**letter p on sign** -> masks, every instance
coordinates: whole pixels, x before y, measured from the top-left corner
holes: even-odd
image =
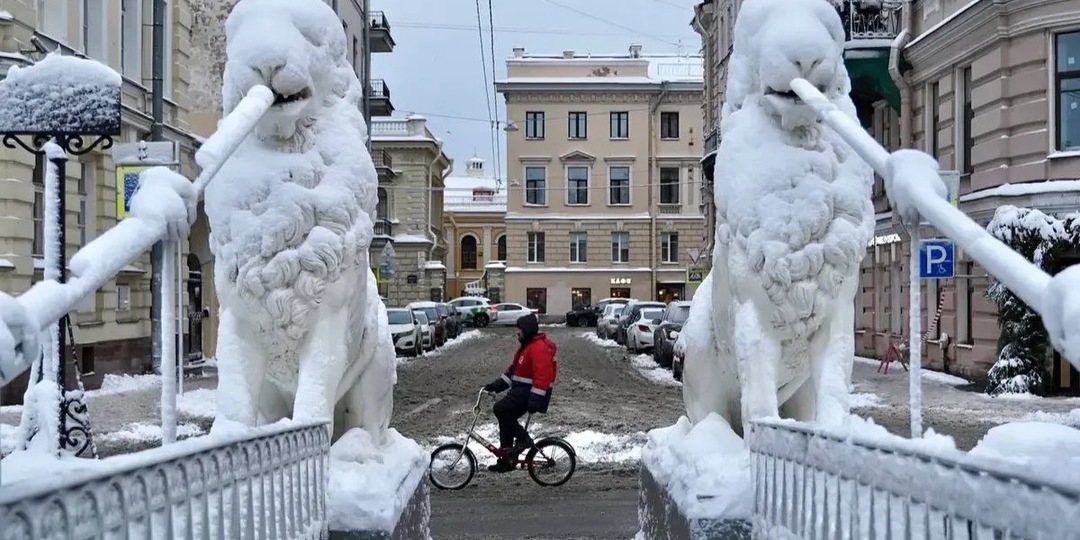
[[[945,279],[954,277],[955,267],[955,251],[954,244],[948,240],[933,239],[921,241],[919,247],[919,265],[920,279]]]

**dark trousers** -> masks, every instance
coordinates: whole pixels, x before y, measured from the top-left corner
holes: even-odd
[[[501,448],[511,448],[516,440],[520,443],[531,440],[525,428],[518,423],[518,419],[527,413],[528,401],[528,388],[524,392],[516,391],[512,389],[507,395],[496,402],[493,406],[493,412],[498,421],[500,433],[499,434]]]

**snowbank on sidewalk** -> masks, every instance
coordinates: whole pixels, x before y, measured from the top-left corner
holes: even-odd
[[[90,390],[85,393],[87,397],[97,397],[125,393],[138,392],[160,388],[162,384],[162,380],[160,374],[143,374],[139,375],[117,374],[105,374],[100,388],[95,390]]]
[[[608,348],[619,348],[623,346],[619,344],[616,341],[608,339],[603,339],[592,332],[585,332],[579,336],[593,344]]]
[[[182,394],[177,395],[177,408],[178,412],[185,416],[200,418],[216,418],[216,397],[217,393],[216,389],[202,388],[186,391]]]
[[[674,379],[672,371],[664,368],[657,364],[649,354],[640,354],[631,358],[631,365],[643,376],[650,381],[660,385],[681,387],[682,383]]]
[[[126,425],[120,430],[97,435],[101,440],[127,442],[162,441],[162,426],[157,423],[147,423],[141,422]],[[204,435],[205,431],[199,426],[192,424],[177,424],[176,429],[176,436],[181,439]]]
[[[750,465],[750,453],[742,441],[719,415],[712,413],[693,426],[685,415],[672,426],[649,431],[649,439],[642,451],[642,461],[656,480],[674,500],[684,515],[690,519],[749,519],[753,512],[753,488]]]
[[[430,460],[429,454],[415,442],[401,435],[397,430],[392,428],[387,431],[385,445],[377,446],[366,431],[354,428],[347,432],[331,447],[327,509],[331,530],[350,531],[394,531],[399,519],[426,473]]]

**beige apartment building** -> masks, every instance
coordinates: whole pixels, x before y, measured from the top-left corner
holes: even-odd
[[[443,150],[442,141],[429,130],[424,116],[413,115],[406,118],[374,117],[371,124],[373,161],[379,174],[378,202],[374,241],[369,251],[372,266],[379,278],[380,293],[390,307],[402,307],[411,302],[425,300],[446,301],[446,265],[447,243],[444,237],[444,180],[452,168],[452,161]],[[392,260],[392,276],[386,267],[386,260]]]
[[[0,77],[5,76],[12,65],[27,66],[40,59],[48,52],[85,56],[110,66],[123,76],[122,134],[115,142],[132,142],[148,139],[151,123],[151,14],[148,1],[128,0],[109,2],[87,10],[87,3],[75,0],[4,0],[0,17]],[[71,313],[75,349],[87,388],[98,388],[105,372],[143,372],[151,367],[150,334],[150,264],[149,253],[133,263]],[[0,224],[0,288],[10,293],[20,294],[42,278],[44,238],[43,180],[34,173],[34,156],[21,149],[0,148],[0,200],[4,218]],[[69,156],[66,168],[66,248],[69,259],[79,248],[117,223],[117,180],[110,152],[97,150],[82,156]],[[190,133],[189,112],[191,108],[191,19],[188,1],[172,1],[166,20],[164,137],[179,144],[179,172],[192,177],[197,171],[192,157],[197,138]],[[182,288],[198,297],[200,259],[192,260],[188,243],[183,243],[183,259],[192,267]],[[20,402],[25,378],[4,389],[4,402]],[[187,354],[201,357],[199,340],[184,339]],[[201,317],[188,317],[180,327],[187,331],[189,322]],[[199,309],[189,303],[187,311]]]
[[[447,297],[471,295],[485,296],[495,303],[502,302],[504,268],[508,256],[505,218],[507,209],[506,189],[502,181],[487,171],[485,160],[475,157],[466,161],[466,174],[447,177],[445,181],[444,202],[444,232],[447,244],[452,247],[447,253]]]
[[[496,89],[505,96],[508,119],[519,129],[507,133],[507,257],[505,301],[522,302],[544,313],[560,314],[607,297],[690,299],[697,285],[687,274],[704,243],[700,164],[703,135],[700,110],[702,97],[702,58],[698,56],[644,54],[641,47],[633,44],[626,54],[591,55],[566,51],[557,55],[529,54],[519,47],[507,62],[507,78],[496,82]]]
[[[856,98],[864,125],[888,148],[916,147],[938,158],[942,170],[960,174],[959,208],[982,225],[988,224],[998,207],[1006,205],[1036,209],[1059,217],[1080,209],[1080,122],[1080,4],[1068,1],[917,0],[913,2],[883,2],[880,9],[870,11],[854,3],[845,4],[841,13],[849,33],[848,64],[854,51],[879,50],[885,64],[853,73],[873,74],[878,96],[861,92]],[[931,328],[939,306],[941,315],[924,351],[924,363],[981,381],[996,359],[999,331],[996,306],[984,296],[993,279],[966,255],[958,252],[954,279],[927,280],[919,292],[924,306],[923,329]],[[879,178],[874,194],[878,217],[878,235],[863,264],[861,295],[857,299],[857,353],[880,357],[891,343],[907,342],[908,270],[909,243],[905,234],[893,226],[892,216]],[[723,80],[725,52],[718,24],[731,25],[726,1],[700,3],[694,23],[703,33],[706,49],[716,41],[715,80]],[[1080,374],[1055,353],[1046,361],[1050,392],[1080,392]],[[892,65],[904,67],[889,74],[889,50],[868,37],[860,47],[858,33],[871,21],[887,40],[906,29],[908,36]],[[1066,249],[1047,271],[1052,273],[1080,261],[1079,245]],[[924,239],[941,235],[927,227],[920,232]],[[719,110],[706,106],[707,116]]]

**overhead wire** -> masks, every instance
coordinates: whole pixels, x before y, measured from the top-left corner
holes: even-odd
[[[399,109],[397,110],[405,114],[411,114],[429,117],[481,122],[490,122],[490,119],[486,119],[473,117],[432,113],[417,111],[407,111]],[[650,110],[647,105],[642,107],[632,107],[596,112],[586,112],[586,117],[609,115],[614,112],[640,112]],[[570,119],[570,115],[560,116],[549,116],[545,115],[545,121]],[[509,118],[506,120],[513,120]]]
[[[481,8],[480,0],[475,0],[477,20],[477,32],[480,48],[480,56],[485,86],[484,94],[487,102],[487,111],[490,135],[491,149],[493,156],[497,155],[496,134],[496,125],[492,117],[492,94],[488,88],[493,86],[493,81],[488,80],[487,62],[485,54]]]
[[[601,32],[589,32],[553,29],[518,27],[494,27],[493,32],[501,33],[556,35],[587,36],[594,37],[625,37],[627,32],[611,32],[607,33]],[[475,27],[471,25],[435,23],[416,21],[401,22],[394,20],[394,27],[400,27],[435,30],[464,31],[470,32],[475,31]]]
[[[497,188],[502,186],[501,176],[502,172],[501,157],[502,151],[501,140],[502,140],[498,127],[500,124],[499,116],[498,97],[495,91],[494,82],[497,78],[496,71],[496,66],[494,54],[494,28],[492,0],[488,0],[489,32],[489,49],[491,64],[491,81],[492,83],[486,91],[492,95],[494,99],[494,110],[495,122],[491,127],[491,129],[496,141],[496,151],[493,157],[495,161],[496,167],[495,172]]]
[[[543,0],[549,3],[588,18],[602,22],[610,26],[616,27],[633,33],[641,36],[679,47],[683,47],[680,43],[668,40],[659,36],[640,31],[640,30],[614,22],[607,18],[595,15],[567,5],[554,0]]]

